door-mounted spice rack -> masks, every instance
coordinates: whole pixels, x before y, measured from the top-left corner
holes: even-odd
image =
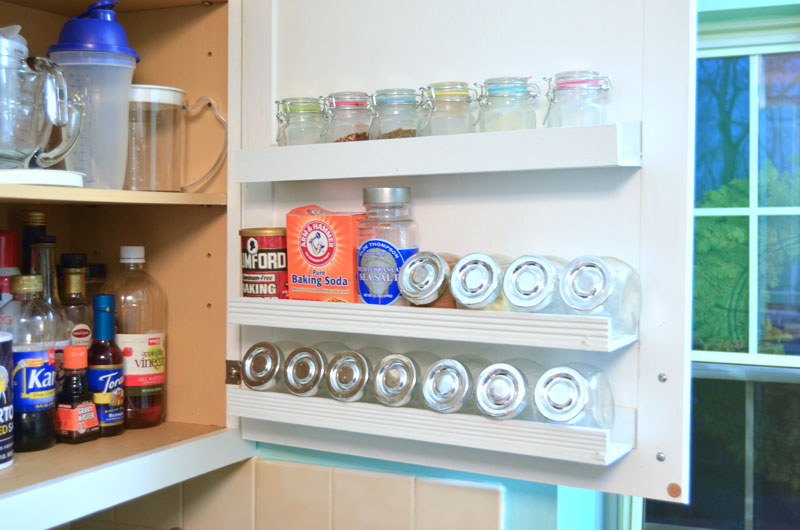
[[[537,314],[392,306],[382,306],[237,297],[228,300],[228,321],[232,324],[281,328],[380,335],[417,338],[592,351],[612,352],[636,342],[637,335],[614,336],[611,332],[610,318],[604,317]]]
[[[583,168],[641,167],[641,125],[638,121],[605,125],[565,128],[552,128],[366,141],[287,146],[235,151],[236,177],[239,182],[269,182],[416,175],[464,174]],[[279,168],[267,172],[264,168]]]

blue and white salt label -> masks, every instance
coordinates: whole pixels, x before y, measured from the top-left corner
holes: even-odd
[[[359,294],[362,301],[367,304],[388,305],[394,303],[400,295],[397,280],[399,271],[405,260],[418,252],[418,248],[407,248],[399,249],[389,242],[378,239],[374,239],[365,242],[358,249],[358,280]]]

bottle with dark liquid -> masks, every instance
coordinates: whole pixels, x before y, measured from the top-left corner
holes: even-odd
[[[89,369],[88,373],[89,385],[97,411],[100,428],[100,436],[112,436],[120,434],[124,431],[125,411],[123,364],[123,354],[114,340],[114,295],[96,295],[93,300],[94,316],[94,334],[92,346],[89,350]]]
[[[65,375],[61,389],[57,396],[58,405],[57,412],[58,425],[57,438],[59,442],[77,444],[97,439],[100,434],[100,429],[92,393],[89,388],[86,374],[88,365],[87,352],[86,346],[69,345],[64,350],[64,365]]]
[[[34,451],[48,448],[55,444],[55,331],[53,321],[48,318],[49,305],[42,298],[42,277],[37,275],[18,275],[11,278],[11,287],[14,297],[3,309],[0,319],[3,330],[13,334],[13,368],[10,374],[13,384],[13,431],[15,452]]]

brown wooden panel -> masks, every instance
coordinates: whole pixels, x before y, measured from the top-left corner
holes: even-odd
[[[92,0],[12,0],[12,3],[29,7],[35,9],[66,16],[74,16],[83,12],[92,2]],[[187,6],[202,5],[202,0],[121,0],[119,5],[116,9],[120,12],[125,12],[145,10],[151,10]],[[214,0],[213,4],[227,3],[224,1]]]
[[[23,2],[12,3],[0,0],[0,27],[17,24],[22,26],[21,34],[28,40],[29,51],[32,56],[45,56],[49,47],[57,41],[62,25],[68,19],[64,16],[16,5]],[[52,4],[62,3],[56,0]]]

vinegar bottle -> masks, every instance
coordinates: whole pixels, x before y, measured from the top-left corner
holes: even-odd
[[[141,246],[122,246],[120,250],[121,273],[106,287],[116,296],[118,333],[117,341],[123,353],[126,395],[126,428],[136,429],[155,426],[163,422],[165,415],[165,360],[166,299],[153,278],[144,271],[145,249]]]

